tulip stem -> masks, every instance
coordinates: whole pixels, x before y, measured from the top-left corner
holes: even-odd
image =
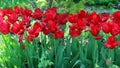
[[[112,66],[112,51],[113,50],[109,49],[109,56],[108,54],[109,60],[109,68],[113,67]]]

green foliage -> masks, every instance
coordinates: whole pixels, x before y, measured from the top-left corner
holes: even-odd
[[[47,53],[45,52],[46,53],[43,52],[38,64],[38,68],[45,68],[49,66],[53,65],[53,61],[52,63],[49,59],[48,61],[47,58],[45,54]]]
[[[118,0],[86,0],[86,3],[90,5],[105,5],[114,4],[118,3]]]
[[[115,67],[119,68],[120,65],[118,64],[120,63],[119,59],[120,54],[119,51],[120,51],[119,47],[115,49],[111,50],[104,47],[103,42],[94,40],[93,36],[91,34],[83,32],[78,38],[72,38],[68,37],[68,38],[59,39],[55,40],[55,39],[44,35],[41,33],[38,39],[37,37],[33,42],[28,42],[18,43],[17,38],[18,37],[15,37],[11,38],[11,35],[2,35],[2,43],[0,47],[1,48],[2,48],[0,56],[0,66],[3,68],[3,67],[16,68],[52,68],[54,67],[59,68],[95,68],[104,67],[102,68],[110,67],[114,68]],[[21,46],[23,43],[25,46],[25,50],[22,49]],[[109,60],[109,64],[107,66],[106,61],[107,60]],[[39,41],[42,44],[38,44]],[[119,37],[118,38],[119,40]]]
[[[86,0],[86,5],[98,5],[102,6],[106,8],[110,8],[114,6],[112,5],[118,4],[119,1],[117,0]]]
[[[0,1],[0,5],[1,7],[0,8],[14,8],[14,6],[18,5],[22,7],[32,8],[31,3],[30,5],[29,0],[3,0],[5,1],[1,0]]]

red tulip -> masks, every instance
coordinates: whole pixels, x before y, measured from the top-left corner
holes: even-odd
[[[95,25],[99,24],[100,20],[101,22],[100,17],[96,12],[92,12],[92,13],[88,15],[88,22],[89,22]]]
[[[86,23],[83,21],[85,20],[79,19],[77,21],[78,28],[82,30],[86,28]]]
[[[55,39],[62,38],[63,38],[64,34],[64,32],[60,31],[56,31],[53,35],[53,36]]]
[[[68,28],[70,28],[69,32],[72,37],[76,37],[80,35],[81,34],[81,30],[79,29],[77,24],[75,23],[73,24]]]
[[[109,36],[107,42],[105,44],[106,47],[112,49],[116,47],[116,45],[117,47],[119,43],[120,45],[120,42],[116,41],[115,37],[113,36]]]
[[[61,14],[57,15],[56,19],[58,23],[63,25],[64,24],[67,22],[67,16],[64,12],[64,14]]]
[[[4,34],[8,34],[10,31],[10,24],[6,23],[2,23],[0,26],[2,26],[0,28],[0,32],[2,32]]]
[[[14,9],[15,13],[19,14],[20,10],[20,7],[19,6],[15,6]]]
[[[95,40],[99,40],[103,37],[100,36],[95,36]]]
[[[120,32],[120,28],[118,24],[114,23],[110,24],[112,25],[112,29],[110,33],[114,36],[118,35]]]
[[[26,8],[21,8],[20,11],[20,15],[31,16],[32,16],[32,11]]]
[[[100,30],[100,26],[99,25],[95,25],[91,24],[90,27],[90,33],[95,36],[97,36],[99,34]]]
[[[0,9],[0,17],[4,17],[4,13],[2,9]]]
[[[28,35],[27,37],[26,35],[26,40],[29,42],[33,41],[35,37],[34,35]]]
[[[5,8],[3,11],[4,14],[7,15],[14,13],[13,12],[12,8]]]
[[[36,38],[39,34],[39,33],[42,29],[42,27],[40,23],[38,22],[36,22],[33,26],[33,28],[28,30],[29,35],[34,35]]]
[[[71,14],[69,14],[68,19],[69,22],[72,23],[76,23],[75,19],[75,15]]]
[[[120,11],[115,11],[117,12],[114,12],[112,16],[112,20],[116,23],[119,23],[120,21]]]
[[[107,34],[108,33],[112,30],[112,28],[110,24],[108,23],[102,23],[102,28],[103,32]]]
[[[82,19],[80,18],[85,18],[87,15],[87,13],[83,10],[81,10],[77,13],[78,17],[78,18]]]
[[[21,49],[22,47],[22,50],[25,50],[25,45],[22,45]]]
[[[47,21],[48,20],[54,20],[57,14],[57,9],[58,8],[55,7],[47,9],[45,13],[44,14],[44,15]]]
[[[20,34],[18,42],[22,42],[24,38],[24,37],[25,36],[21,35]]]
[[[41,12],[40,8],[36,8],[33,13],[32,16],[33,18],[37,19],[41,19],[42,17],[42,10]]]
[[[20,25],[16,23],[14,23],[11,29],[11,32],[15,34],[17,34],[20,30]]]
[[[104,14],[100,14],[101,20],[102,22],[106,22],[110,16],[109,13],[102,13]]]
[[[48,21],[48,23],[47,23],[49,31],[53,33],[56,31],[58,25],[57,24],[57,23],[51,20],[52,21]]]
[[[17,21],[18,17],[18,14],[14,12],[12,14],[8,15],[8,17],[7,21],[12,24],[13,24]]]

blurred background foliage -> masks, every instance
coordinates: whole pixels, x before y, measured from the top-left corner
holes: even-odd
[[[17,5],[21,6],[22,7],[27,7],[31,8],[31,6],[28,0],[0,0],[0,8],[3,8],[1,9],[6,8],[11,8],[12,6],[12,8]]]
[[[114,4],[116,4],[120,1],[116,0],[86,0],[86,4],[89,5],[105,5],[109,7],[110,7]]]
[[[99,10],[108,9],[108,10],[111,9],[111,10],[114,9],[119,9],[120,7],[120,0],[0,0],[0,7],[1,9],[5,8],[9,8],[13,7],[12,8],[17,5],[19,6],[28,8],[32,10],[33,9],[37,7],[42,8],[40,9],[44,10],[51,7],[58,7],[58,12],[62,13],[65,12],[70,13],[74,13],[82,9],[84,9],[88,11],[93,11],[97,9],[99,13]]]

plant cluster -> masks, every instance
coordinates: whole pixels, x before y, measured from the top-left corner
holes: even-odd
[[[23,8],[16,6],[15,5],[14,10],[10,8],[5,9],[1,9],[0,12],[0,32],[5,35],[11,33],[19,36],[19,42],[21,42],[25,39],[30,42],[34,40],[37,36],[38,38],[39,33],[42,32],[46,35],[50,35],[56,39],[63,38],[64,38],[65,25],[64,27],[65,24],[66,26],[67,20],[70,24],[69,29],[69,33],[72,38],[77,37],[83,32],[89,32],[94,36],[97,41],[103,37],[99,35],[101,33],[99,32],[104,32],[106,34],[110,34],[112,35],[108,37],[108,41],[105,44],[106,47],[111,49],[114,48],[120,44],[120,43],[118,40],[117,42],[115,38],[120,32],[120,15],[120,11],[118,11],[114,12],[112,16],[109,15],[109,13],[102,14],[98,14],[95,12],[90,13],[86,12],[83,10],[81,10],[75,14],[69,14],[63,13],[61,14],[57,12],[57,8],[56,7],[50,8],[45,11],[41,11],[41,9],[40,8],[36,8],[33,12],[30,10],[26,8]],[[32,27],[31,21],[33,19],[37,21],[35,22]],[[26,33],[26,36],[23,35]]]

